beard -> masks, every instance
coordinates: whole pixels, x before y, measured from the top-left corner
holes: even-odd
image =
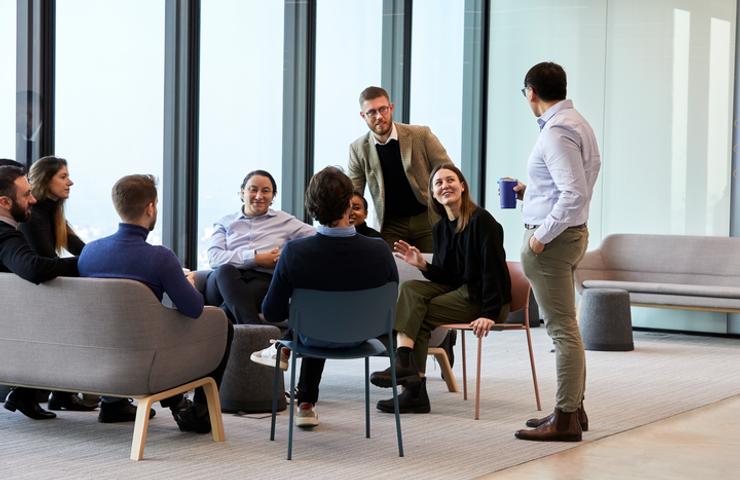
[[[10,212],[11,216],[16,222],[21,223],[27,221],[30,217],[30,209],[25,209],[21,208],[18,202],[14,201],[11,207]]]

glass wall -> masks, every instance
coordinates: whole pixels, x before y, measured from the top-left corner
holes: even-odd
[[[603,150],[604,141],[603,130],[605,77],[604,79],[607,0],[575,0],[564,5],[542,0],[493,0],[491,7],[490,60],[489,67],[488,141],[486,171],[486,207],[504,227],[507,258],[518,261],[522,241],[523,227],[520,210],[499,209],[497,180],[503,176],[515,177],[526,183],[526,162],[539,133],[535,117],[520,91],[523,86],[523,78],[530,67],[542,61],[553,61],[562,65],[568,74],[568,96],[591,125]],[[592,245],[598,244],[600,237],[600,193],[602,174],[596,188],[589,221]],[[549,25],[557,25],[557,35]]]
[[[344,0],[317,0],[316,53],[316,76],[314,172],[330,165],[347,166],[349,155],[349,144],[367,131],[367,126],[359,115],[360,110],[358,99],[361,90],[372,85],[380,85],[381,77],[382,23],[382,0],[369,0],[361,2],[348,2]]]
[[[505,174],[526,180],[526,161],[539,132],[533,115],[519,91],[528,67],[547,59],[562,64],[568,74],[568,96],[596,131],[602,156],[602,168],[589,215],[590,249],[597,247],[604,236],[614,233],[729,235],[733,88],[735,61],[736,1],[687,2],[675,0],[605,2],[578,0],[555,6],[543,0],[493,0],[491,23],[487,182],[486,206],[506,229],[506,248],[509,259],[518,259],[523,229],[520,211],[499,209],[496,180]],[[727,315],[633,309],[633,325],[666,328],[725,332]]]
[[[342,0],[317,0],[315,127],[314,150],[314,173],[329,165],[340,166],[347,172],[350,142],[369,132],[365,122],[360,116],[359,95],[367,86],[380,86],[381,80],[382,33],[382,0],[368,0],[361,2],[349,2]],[[369,204],[368,224],[375,225],[375,213],[369,193],[366,189],[365,195]]]
[[[413,3],[412,33],[410,117],[411,124],[428,125],[445,147],[452,160],[460,166],[462,149],[461,145],[464,27],[465,0],[427,0]]]
[[[207,242],[213,231],[213,223],[227,214],[238,211],[242,205],[238,195],[242,179],[249,172],[256,169],[268,170],[274,177],[278,186],[278,194],[272,208],[280,209],[280,189],[282,174],[282,126],[284,2],[245,2],[238,0],[223,0],[216,2],[202,2],[201,13],[200,108],[198,234],[198,268],[207,268]]]
[[[0,0],[0,71],[3,75],[0,75],[0,158],[6,158],[15,159],[16,101],[16,0]]]
[[[56,155],[68,159],[71,178],[76,182],[66,208],[67,217],[82,239],[88,241],[115,232],[119,220],[111,203],[110,190],[115,181],[124,175],[136,173],[155,174],[159,179],[160,200],[163,184],[163,110],[165,1],[133,0],[122,2],[111,0],[65,0],[56,4]],[[156,229],[149,237],[150,243],[161,243],[161,217]]]

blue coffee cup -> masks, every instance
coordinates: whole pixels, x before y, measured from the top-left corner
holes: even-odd
[[[517,179],[505,178],[501,178],[498,182],[499,187],[500,207],[504,209],[509,209],[516,208],[517,194],[514,190],[514,188],[518,183]]]

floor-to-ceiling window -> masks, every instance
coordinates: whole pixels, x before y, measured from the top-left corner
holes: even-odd
[[[344,0],[317,0],[316,53],[316,76],[314,172],[328,165],[347,166],[349,155],[349,144],[358,137],[367,132],[367,126],[360,116],[359,95],[364,88],[372,85],[379,86],[381,75],[382,19],[382,0],[369,0],[362,2],[348,2]]]
[[[340,166],[346,171],[349,157],[349,144],[369,130],[366,123],[360,116],[359,94],[368,86],[381,86],[382,20],[382,0],[369,0],[362,2],[349,2],[342,0],[318,0],[317,4],[315,105],[314,172],[329,165]],[[366,193],[370,207],[369,224],[375,224],[375,214],[368,193]]]
[[[199,156],[198,265],[202,268],[207,266],[207,242],[213,231],[213,223],[225,215],[238,211],[243,206],[238,195],[243,177],[252,170],[263,169],[273,174],[279,190],[272,208],[280,209],[280,189],[282,174],[282,126],[284,1],[244,2],[240,0],[204,1],[201,7],[200,120]]]
[[[410,123],[428,125],[439,138],[453,161],[460,166],[461,150],[463,63],[463,52],[465,0],[427,0],[413,3],[411,70]]]
[[[0,158],[15,159],[16,102],[16,0],[0,0],[0,73],[0,122]]]
[[[159,178],[160,200],[162,192],[163,150],[163,109],[165,4],[163,0],[65,0],[56,3],[56,141],[55,154],[68,159],[71,178],[75,181],[67,207],[67,217],[83,240],[89,240],[113,233],[119,221],[111,202],[110,190],[115,181],[124,175],[137,173],[154,174]],[[150,243],[161,243],[161,219],[149,238]]]

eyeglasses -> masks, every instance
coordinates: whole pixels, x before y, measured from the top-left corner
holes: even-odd
[[[365,112],[364,113],[365,116],[372,117],[376,117],[379,115],[384,116],[390,111],[390,107],[389,105],[385,105],[380,107],[376,110],[377,109],[371,109]]]
[[[526,90],[530,87],[525,86],[525,87],[521,89],[521,91],[522,95],[526,98],[527,97]]]

